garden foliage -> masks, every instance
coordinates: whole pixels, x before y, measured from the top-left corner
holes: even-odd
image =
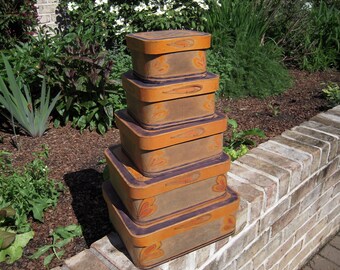
[[[230,138],[226,139],[224,144],[223,151],[229,155],[232,160],[235,160],[244,155],[249,151],[249,146],[255,146],[256,144],[252,138],[257,137],[262,138],[266,137],[262,129],[255,128],[247,130],[239,130],[237,122],[233,119],[228,119],[228,125],[231,129],[231,134]]]
[[[27,133],[33,137],[42,136],[48,127],[50,113],[53,109],[59,97],[59,94],[50,101],[50,89],[46,90],[46,83],[44,79],[43,81],[39,98],[37,102],[33,102],[31,94],[27,85],[22,83],[19,79],[15,78],[13,71],[7,59],[3,55],[3,60],[5,65],[9,89],[0,75],[0,103],[8,112],[3,114],[10,120],[15,130],[15,124],[17,124]]]
[[[0,201],[0,262],[4,262],[11,263],[18,259],[22,256],[22,249],[34,235],[32,230],[28,221],[28,217],[31,216],[36,220],[43,222],[44,211],[49,207],[56,205],[62,185],[48,178],[48,168],[45,161],[48,155],[48,151],[46,146],[42,152],[34,154],[35,159],[20,169],[14,167],[11,162],[10,153],[4,151],[0,151],[0,188],[1,192]]]
[[[54,35],[47,35],[40,31],[38,35],[15,40],[23,41],[4,53],[12,66],[15,74],[30,88],[32,99],[39,99],[41,78],[44,77],[53,97],[61,93],[52,115],[56,126],[70,122],[73,126],[82,130],[86,128],[104,133],[113,125],[113,112],[125,106],[124,92],[121,86],[120,75],[131,68],[131,60],[124,43],[124,36],[131,32],[167,29],[186,29],[201,30],[212,33],[213,45],[208,54],[208,69],[220,75],[220,95],[232,97],[249,96],[264,97],[282,92],[292,84],[284,64],[311,70],[317,70],[329,67],[339,67],[339,34],[340,30],[339,2],[330,0],[286,0],[192,0],[188,1],[176,0],[135,0],[131,1],[109,0],[61,0],[58,9],[58,29],[54,31]],[[6,75],[5,67],[0,62],[0,75]]]
[[[37,11],[35,6],[36,0],[0,0],[0,50],[12,48],[19,41],[27,41],[32,34],[34,30],[37,25]]]

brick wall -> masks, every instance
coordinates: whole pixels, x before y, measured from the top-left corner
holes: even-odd
[[[273,269],[278,270],[299,269],[314,252],[326,242],[328,238],[337,232],[340,226],[340,146],[340,106],[320,114],[310,120],[255,148],[246,155],[233,163],[228,178],[228,184],[241,194],[241,204],[237,219],[237,230],[235,235],[224,239],[155,268],[164,270],[181,269],[215,269],[241,270],[252,269]],[[113,233],[92,244],[90,249],[86,250],[65,262],[63,269],[78,269],[90,263],[94,265],[102,265],[104,269],[136,269],[124,253],[124,248],[117,235]]]
[[[36,3],[38,14],[38,18],[41,25],[46,25],[53,28],[57,26],[56,21],[56,9],[58,5],[59,1],[57,0],[37,0],[37,5]]]

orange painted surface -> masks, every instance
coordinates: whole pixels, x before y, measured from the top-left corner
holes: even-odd
[[[225,132],[227,128],[227,124],[226,117],[221,114],[217,114],[211,119],[176,126],[176,128],[172,128],[162,129],[161,131],[147,130],[143,129],[134,122],[132,118],[128,116],[125,109],[116,113],[116,123],[120,131],[121,136],[125,136],[129,138],[129,140],[134,142],[137,147],[142,150],[152,150],[159,149],[185,142],[221,133]],[[212,150],[217,147],[221,147],[221,143],[217,141],[213,145],[209,146]]]
[[[187,30],[166,30],[162,31],[142,32],[138,33],[128,34],[126,38],[127,45],[129,49],[139,51],[146,54],[163,54],[175,52],[204,49],[209,49],[211,42],[211,35],[207,33],[200,32]]]
[[[173,82],[174,83],[156,84],[144,83],[140,81],[135,79],[130,72],[123,75],[122,78],[123,87],[129,94],[134,96],[137,99],[142,102],[156,102],[181,98],[205,94],[214,92],[218,89],[219,83],[219,76],[215,75],[211,73],[208,73],[207,77],[194,80],[188,80]]]
[[[124,153],[123,154],[120,148],[105,149],[105,157],[110,170],[113,174],[115,179],[113,180],[123,189],[122,192],[132,199],[144,199],[149,197],[153,197],[166,192],[207,179],[214,176],[225,174],[230,168],[230,159],[218,160],[212,162],[206,166],[196,169],[172,175],[171,177],[166,177],[161,181],[145,184],[146,181],[152,181],[152,178],[145,177],[136,169],[126,157]],[[124,170],[126,170],[133,176],[137,183],[134,183],[128,180],[124,175]],[[216,184],[221,185],[221,180],[217,180]]]
[[[221,231],[221,235],[223,235],[223,231],[228,228],[235,228],[235,218],[229,218],[234,216],[239,206],[239,197],[238,197],[226,204],[217,207],[208,208],[211,210],[202,211],[198,214],[178,222],[173,222],[169,221],[164,223],[160,223],[160,226],[156,227],[159,229],[154,229],[153,224],[144,226],[136,224],[132,226],[147,233],[135,234],[132,230],[127,227],[127,225],[116,207],[112,202],[116,200],[112,192],[111,183],[107,182],[103,186],[103,195],[108,207],[113,224],[118,233],[124,237],[122,238],[128,238],[133,245],[137,247],[144,247],[153,245],[157,241],[162,241],[180,233],[184,233],[192,228],[199,226],[208,226],[209,223],[218,219],[223,219],[225,224]]]

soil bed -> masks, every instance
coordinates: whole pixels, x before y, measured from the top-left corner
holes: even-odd
[[[119,133],[118,129],[113,129],[103,136],[85,131],[82,134],[69,126],[58,128],[51,128],[42,138],[33,138],[22,135],[18,136],[20,150],[16,149],[11,142],[12,134],[4,122],[0,126],[0,135],[3,139],[3,143],[0,143],[0,149],[13,152],[14,165],[20,166],[33,159],[31,152],[41,151],[41,145],[46,144],[49,148],[49,159],[47,164],[50,170],[50,177],[63,182],[65,189],[60,197],[57,207],[46,212],[44,219],[45,223],[32,222],[32,227],[35,232],[35,236],[25,249],[23,258],[12,265],[0,264],[0,269],[43,269],[43,258],[32,260],[26,258],[43,245],[50,244],[51,240],[48,236],[51,231],[58,226],[65,226],[75,223],[80,224],[83,228],[83,237],[77,239],[66,246],[66,252],[63,259],[70,257],[89,247],[91,243],[101,238],[113,230],[109,221],[105,204],[101,194],[102,173],[104,166],[102,162],[104,149],[110,145],[119,143]],[[236,120],[241,130],[257,127],[264,130],[267,139],[255,139],[258,144],[280,134],[284,131],[302,123],[318,113],[327,109],[328,102],[323,97],[321,84],[331,81],[340,83],[340,72],[333,71],[312,73],[292,70],[291,74],[295,82],[293,87],[281,95],[264,99],[250,98],[236,99],[218,99],[217,104],[217,110],[227,113],[228,117]],[[54,259],[49,267],[59,266],[63,262]]]

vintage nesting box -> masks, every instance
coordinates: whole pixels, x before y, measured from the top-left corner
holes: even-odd
[[[109,171],[109,180],[103,184],[103,193],[109,212],[110,220],[123,241],[134,263],[141,268],[150,268],[196,249],[231,234],[235,229],[235,214],[239,205],[238,195],[227,186],[227,173],[230,167],[230,158],[222,152],[223,142],[223,133],[227,128],[226,116],[215,112],[214,92],[218,89],[219,77],[206,71],[206,49],[210,47],[210,34],[184,30],[170,30],[131,34],[126,37],[127,44],[132,53],[133,71],[123,75],[122,80],[127,98],[127,110],[122,110],[115,113],[117,126],[120,132],[121,145],[108,148],[105,153]]]
[[[180,125],[160,130],[147,130],[140,127],[128,114],[126,110],[122,110],[116,113],[116,124],[119,129],[122,147],[123,149],[142,174],[148,176],[156,176],[162,173],[168,172],[175,168],[182,168],[191,164],[191,163],[218,156],[222,154],[223,136],[223,132],[226,131],[227,125],[226,117],[222,114],[217,113],[213,118]]]
[[[224,196],[226,192],[227,182],[226,174],[230,167],[230,160],[228,156],[224,154],[214,159],[193,164],[186,169],[178,169],[169,174],[163,174],[157,177],[151,178],[145,177],[136,169],[128,158],[123,153],[120,146],[116,146],[110,148],[105,151],[105,155],[109,169],[111,183],[116,192],[119,196],[133,221],[137,223],[141,223],[150,222],[162,218],[167,218],[181,211],[191,212],[194,208],[201,207],[205,204],[210,204],[219,197]]]
[[[126,213],[126,211],[114,191],[110,183],[106,182],[103,186],[103,194],[108,207],[110,219],[114,227],[121,237],[133,261],[137,267],[144,268],[149,268],[201,247],[231,234],[235,228],[235,214],[238,208],[239,202],[238,195],[229,188],[223,197],[218,199],[211,205],[197,209],[191,212],[175,216],[173,218],[147,225],[138,225],[131,220]]]
[[[206,77],[195,80],[181,80],[174,83],[165,82],[158,84],[146,83],[139,80],[130,72],[122,77],[123,86],[126,92],[128,113],[145,129],[157,129],[180,124],[192,121],[199,119],[212,117],[215,112],[215,92],[218,88],[219,81],[219,77],[209,72]]]
[[[126,36],[127,45],[131,52],[133,68],[135,75],[144,80],[152,82],[163,82],[167,80],[190,78],[198,78],[206,76],[206,49],[210,48],[211,38],[211,34],[187,30],[167,30],[163,31],[145,32],[130,34]]]

